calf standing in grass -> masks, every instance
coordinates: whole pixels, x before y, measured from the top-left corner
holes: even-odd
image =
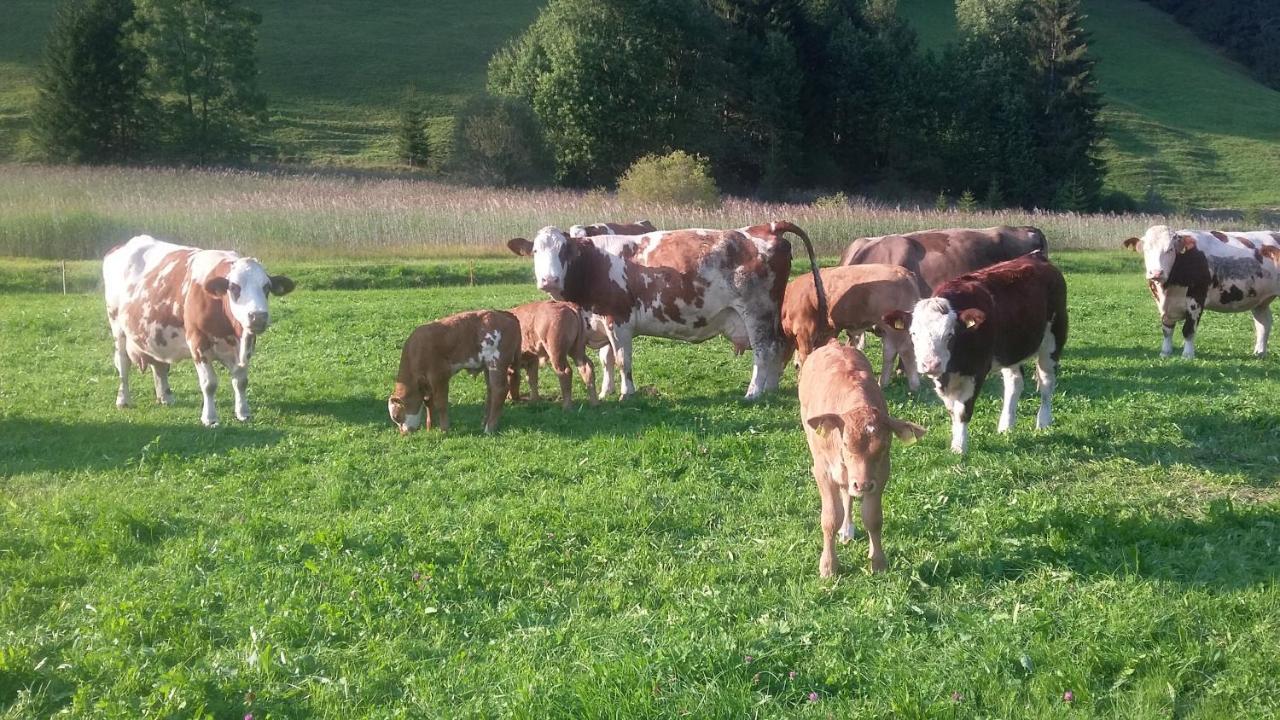
[[[801,366],[812,351],[843,330],[858,335],[869,328],[882,338],[883,362],[880,380],[881,387],[888,386],[896,359],[901,353],[911,389],[916,390],[919,384],[910,337],[907,331],[886,325],[882,317],[894,310],[909,312],[920,298],[915,276],[903,267],[879,264],[866,264],[821,269],[821,277],[829,299],[828,323],[819,323],[817,299],[811,274],[801,275],[787,285],[782,308],[782,329],[787,353],[794,351]]]
[[[822,510],[823,548],[819,568],[821,577],[829,577],[838,570],[834,540],[838,526],[841,542],[847,542],[853,538],[852,499],[859,498],[862,519],[869,541],[868,555],[874,572],[886,570],[887,563],[881,542],[882,494],[890,475],[890,451],[893,437],[911,444],[926,432],[922,427],[890,416],[882,393],[867,358],[856,349],[833,342],[814,351],[801,366],[798,388],[802,421],[813,460],[812,470],[821,496]]]
[[[508,376],[518,359],[521,348],[521,327],[516,317],[509,312],[484,310],[459,313],[418,327],[409,337],[404,346],[393,392],[387,401],[390,417],[404,435],[434,425],[442,431],[449,429],[448,393],[451,376],[465,368],[473,373],[485,371],[487,382],[487,407],[484,429],[489,434],[496,429],[508,388]]]
[[[510,395],[513,402],[519,400],[520,370],[527,371],[530,387],[530,401],[539,400],[538,371],[540,362],[545,360],[549,362],[560,381],[562,406],[567,411],[572,405],[572,374],[569,359],[576,365],[586,387],[589,403],[595,406],[598,402],[594,382],[594,365],[587,356],[587,325],[580,309],[572,303],[555,301],[538,301],[514,307],[511,311],[519,320],[522,334],[521,352],[516,364],[512,366],[510,378]]]
[[[952,451],[963,454],[967,449],[967,430],[976,398],[993,365],[1000,367],[1004,382],[1004,403],[998,430],[1005,433],[1013,427],[1017,400],[1024,385],[1020,363],[1035,356],[1041,403],[1035,427],[1047,428],[1052,422],[1051,403],[1061,351],[1066,341],[1068,324],[1065,281],[1060,271],[1037,252],[955,278],[938,286],[933,296],[919,302],[912,313],[892,312],[884,318],[887,324],[902,328],[909,326],[919,371],[934,380],[936,390],[952,417]]]

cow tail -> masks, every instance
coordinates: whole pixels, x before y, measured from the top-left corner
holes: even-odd
[[[778,221],[771,224],[774,235],[790,232],[800,237],[806,248],[812,272],[817,300],[817,309],[820,322],[819,331],[830,330],[829,319],[829,305],[812,242],[805,231],[789,221]]]

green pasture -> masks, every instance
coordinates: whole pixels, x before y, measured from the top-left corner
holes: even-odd
[[[953,456],[942,406],[929,391],[910,396],[900,379],[887,392],[893,413],[931,428],[915,447],[896,447],[885,503],[888,573],[868,574],[863,537],[840,549],[844,572],[829,582],[817,578],[820,518],[790,370],[779,393],[756,405],[742,402],[750,364],[719,339],[696,346],[642,338],[636,345],[637,399],[563,411],[554,402],[508,406],[496,436],[481,434],[483,381],[463,374],[454,379],[451,432],[398,436],[384,409],[402,340],[418,324],[457,310],[507,306],[538,297],[519,260],[479,262],[475,286],[450,264],[422,281],[369,281],[382,289],[316,289],[344,271],[279,261],[272,271],[312,268],[292,295],[272,301],[273,328],[260,340],[251,375],[252,422],[233,421],[227,377],[218,391],[224,426],[202,429],[192,365],[174,367],[175,408],[152,404],[149,379],[134,373],[135,408],[118,410],[102,298],[95,292],[52,294],[10,272],[0,302],[0,718],[89,718],[752,717],[1271,717],[1280,712],[1279,382],[1276,355],[1254,360],[1249,316],[1206,315],[1196,361],[1159,360],[1156,316],[1133,256],[1114,252],[1059,252],[1070,288],[1071,323],[1051,430],[1031,430],[1036,400],[1028,389],[1014,433],[997,436],[998,377],[979,400],[968,457]]]

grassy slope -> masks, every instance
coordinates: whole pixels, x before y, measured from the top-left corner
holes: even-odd
[[[1166,15],[1137,0],[1089,0],[1085,3],[1094,54],[1099,58],[1098,75],[1107,104],[1106,118],[1110,137],[1104,153],[1109,165],[1107,187],[1141,198],[1151,183],[1167,198],[1196,207],[1280,206],[1280,93],[1252,81],[1244,69],[1213,51]],[[953,0],[900,0],[901,11],[917,26],[924,46],[938,47],[955,36]]]
[[[887,575],[866,575],[863,538],[840,551],[847,570],[833,583],[817,580],[818,503],[789,373],[778,396],[760,405],[739,402],[750,364],[718,341],[694,345],[639,341],[637,383],[655,388],[635,401],[564,413],[549,404],[508,408],[497,436],[479,434],[481,382],[462,374],[454,381],[454,432],[399,438],[384,416],[398,345],[416,323],[444,313],[535,298],[529,282],[408,291],[299,292],[272,303],[276,326],[261,341],[253,372],[254,422],[201,430],[190,363],[174,368],[175,408],[153,406],[145,377],[134,376],[137,408],[118,412],[99,296],[5,295],[0,321],[0,610],[0,717],[152,717],[358,718],[427,717],[1261,717],[1280,712],[1280,587],[1277,582],[1277,360],[1253,360],[1248,316],[1208,316],[1197,361],[1157,360],[1158,325],[1132,256],[1059,253],[1070,283],[1072,323],[1051,431],[1030,431],[1031,397],[1013,434],[995,436],[999,386],[988,388],[978,404],[970,457],[951,456],[943,411],[929,392],[910,400],[899,381],[888,393],[894,413],[932,428],[918,446],[896,448],[886,507]],[[229,382],[218,395],[229,415]]]

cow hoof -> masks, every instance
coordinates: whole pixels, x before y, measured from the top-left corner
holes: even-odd
[[[117,399],[116,404],[117,409],[123,409],[127,408],[132,405],[126,400]]]
[[[838,534],[839,543],[846,544],[852,541],[855,536],[854,532],[850,530],[841,529]]]
[[[174,396],[170,394],[171,395],[157,397],[157,403],[163,406],[172,406],[174,403]]]
[[[240,415],[236,415],[236,419],[240,422],[249,422],[251,419],[251,415],[247,414],[242,416]]]
[[[202,421],[202,424],[207,428],[214,429],[219,427],[219,422],[215,420],[211,422],[207,421]]]

